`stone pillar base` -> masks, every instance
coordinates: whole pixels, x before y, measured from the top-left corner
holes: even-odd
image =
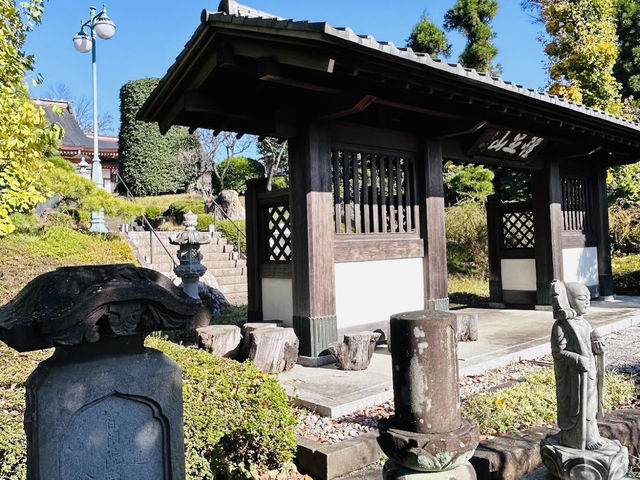
[[[388,460],[385,464],[383,471],[383,479],[386,480],[477,480],[476,473],[471,464],[467,462],[453,469],[439,472],[420,472],[404,468],[392,460]]]
[[[563,480],[573,480],[577,479],[592,480],[619,480],[624,478],[628,469],[628,452],[627,447],[621,445],[618,440],[611,440],[602,448],[595,450],[583,450],[566,447],[559,444],[557,435],[550,435],[541,442],[541,455],[543,463],[553,476]]]

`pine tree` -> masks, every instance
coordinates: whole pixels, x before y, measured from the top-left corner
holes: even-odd
[[[446,57],[450,55],[451,51],[451,46],[448,42],[444,32],[430,20],[426,12],[422,14],[420,21],[414,27],[410,36],[407,40],[407,46],[413,49],[414,51],[428,54],[435,58],[441,55]]]

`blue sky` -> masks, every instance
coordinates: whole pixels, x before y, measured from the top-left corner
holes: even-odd
[[[107,41],[99,39],[97,46],[98,70],[99,112],[108,111],[115,118],[115,134],[119,123],[119,88],[128,81],[150,76],[162,77],[199,24],[201,9],[217,10],[218,1],[188,0],[111,0],[107,5],[109,16],[115,21],[117,28],[115,36]],[[436,24],[442,25],[444,14],[456,0],[322,0],[243,0],[245,4],[284,17],[299,20],[325,21],[335,26],[347,26],[362,34],[372,34],[379,40],[392,41],[399,46],[404,46],[412,28],[425,10]],[[90,4],[76,0],[49,0],[46,5],[42,24],[29,34],[25,49],[36,56],[36,72],[43,76],[44,82],[38,86],[31,86],[32,96],[44,96],[50,86],[59,83],[65,83],[76,97],[91,96],[91,54],[79,54],[73,47],[72,38],[79,29],[80,21],[88,18]],[[493,23],[497,36],[495,42],[499,50],[497,61],[503,65],[503,78],[534,88],[544,88],[547,82],[543,47],[537,39],[543,26],[532,23],[532,19],[521,9],[519,0],[500,0],[498,14]],[[464,46],[464,39],[458,33],[448,32],[447,36],[453,45],[453,53],[449,60],[455,63]]]

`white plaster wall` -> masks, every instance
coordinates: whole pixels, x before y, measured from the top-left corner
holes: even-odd
[[[502,286],[503,290],[536,291],[536,270],[535,259],[501,259],[501,268]]]
[[[424,309],[424,293],[423,264],[421,258],[387,260],[358,262],[335,263],[336,308],[338,329],[383,321],[388,321],[392,314],[408,311]]]
[[[284,326],[292,327],[292,280],[280,278],[262,278],[262,307],[264,320],[282,320]]]
[[[597,247],[587,247],[585,248],[567,248],[563,249],[563,280],[566,282],[578,282],[588,286],[594,286],[599,284],[597,251]]]

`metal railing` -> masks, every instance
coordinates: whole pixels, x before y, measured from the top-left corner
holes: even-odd
[[[174,266],[178,265],[177,261],[168,249],[155,230],[144,213],[142,213],[141,216],[143,222],[150,231],[149,242],[149,252],[150,257],[149,259],[149,263],[153,263],[153,236],[155,236],[157,240],[171,260]],[[116,175],[118,182],[122,184],[126,192],[126,196],[127,200],[131,201],[135,201],[135,198],[127,185],[122,178],[118,171],[115,175]]]

